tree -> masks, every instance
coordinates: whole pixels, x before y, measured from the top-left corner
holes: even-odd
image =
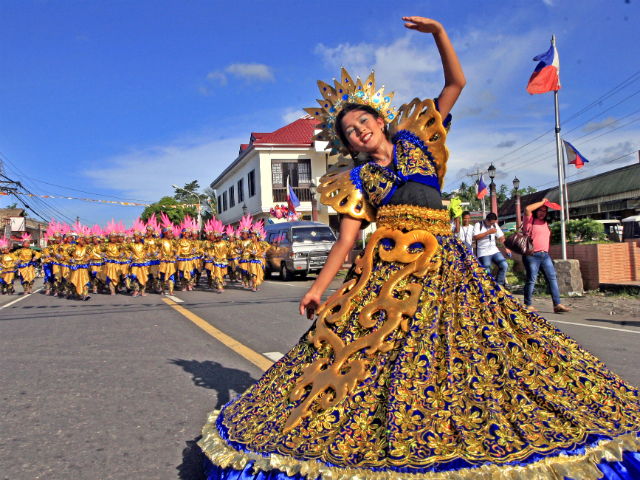
[[[509,198],[509,189],[506,184],[501,184],[499,188],[498,188],[496,192],[497,202],[498,206],[500,206],[506,202]]]
[[[193,218],[197,218],[197,207],[182,207],[172,208],[171,205],[178,205],[187,202],[179,202],[174,197],[164,196],[159,202],[155,203],[150,206],[145,208],[140,218],[145,221],[149,219],[154,212],[159,222],[161,213],[166,213],[169,218],[173,223],[178,224],[182,222],[186,214],[188,214]]]

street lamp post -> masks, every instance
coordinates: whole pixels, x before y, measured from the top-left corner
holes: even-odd
[[[247,208],[246,203],[244,203],[242,208],[243,216],[246,216],[248,211],[248,206]]]
[[[317,199],[316,201],[317,187],[313,181],[312,181],[310,185],[309,184],[309,189],[311,197],[312,211],[312,220],[317,222],[318,220]]]
[[[496,168],[491,164],[488,170],[489,175],[491,179],[490,188],[490,197],[491,205],[490,210],[497,215],[498,211],[497,200],[496,185],[494,182]]]
[[[516,227],[518,230],[521,226],[521,209],[519,189],[520,182],[518,178],[516,176],[513,181],[514,191],[515,191],[516,203],[515,209],[516,213]]]
[[[192,192],[179,187],[176,185],[172,184],[172,187],[176,189],[187,193],[188,194],[196,196],[198,199],[198,203],[197,207],[198,219],[197,217],[199,232],[198,231],[198,236],[200,239],[203,226],[202,224],[201,203],[201,196],[204,196],[195,192]],[[205,196],[205,197],[205,202],[208,197]]]

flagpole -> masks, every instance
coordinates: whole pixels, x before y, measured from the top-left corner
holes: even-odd
[[[565,148],[562,148],[562,159],[563,173],[564,181],[566,213],[566,222],[570,221],[570,215],[569,194],[567,180],[566,170],[568,165],[566,161],[567,160],[566,155]]]
[[[561,229],[562,255],[563,260],[567,260],[566,247],[566,235],[565,214],[564,199],[563,162],[561,157],[560,122],[558,96],[558,91],[554,89],[555,117],[555,128],[556,140],[557,160],[559,187],[559,194],[561,210],[560,209]],[[555,46],[555,37],[554,35],[553,40]]]

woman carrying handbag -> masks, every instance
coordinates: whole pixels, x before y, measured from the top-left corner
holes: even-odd
[[[563,313],[570,310],[561,304],[556,274],[552,260],[549,254],[551,232],[548,225],[547,216],[548,209],[556,205],[550,203],[546,197],[540,202],[534,203],[526,207],[524,215],[523,232],[530,237],[533,245],[533,253],[521,255],[526,271],[526,279],[524,293],[524,303],[529,311],[538,311],[532,305],[532,295],[540,268],[545,277],[551,294],[554,306],[554,313]]]

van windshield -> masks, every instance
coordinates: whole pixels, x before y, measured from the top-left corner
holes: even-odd
[[[292,236],[293,242],[309,242],[330,241],[332,242],[336,240],[332,230],[328,227],[298,227],[292,229]]]

